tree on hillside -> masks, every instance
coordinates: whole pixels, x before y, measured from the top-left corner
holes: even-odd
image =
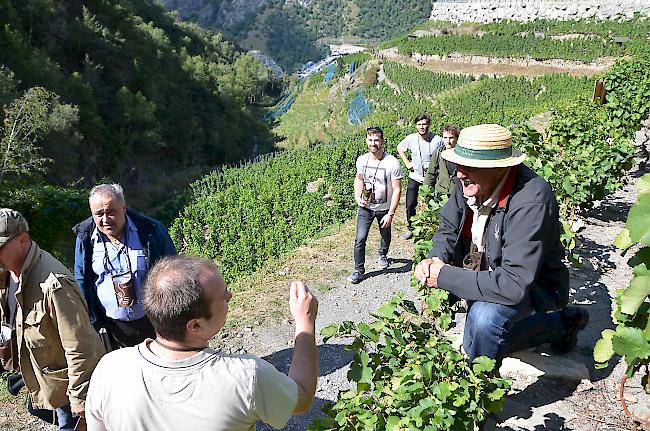
[[[53,96],[50,92],[40,87],[28,89],[23,96],[9,104],[4,110],[1,146],[2,151],[0,167],[0,184],[2,184],[5,174],[10,173],[25,175],[37,172],[45,172],[45,167],[49,160],[39,155],[39,147],[35,144],[47,129],[47,121],[50,104],[49,99]]]

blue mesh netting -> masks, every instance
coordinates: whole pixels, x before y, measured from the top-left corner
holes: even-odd
[[[364,96],[364,92],[362,88],[357,94],[351,102],[348,111],[348,122],[351,124],[360,124],[367,115],[371,112],[371,108]]]
[[[334,63],[328,66],[325,70],[326,72],[323,82],[327,82],[331,80],[334,76],[336,73],[337,69],[337,65]]]

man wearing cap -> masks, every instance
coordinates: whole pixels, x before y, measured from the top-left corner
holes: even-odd
[[[87,301],[92,325],[99,330],[103,328],[108,332],[111,348],[133,346],[148,338],[156,336],[154,330],[142,307],[142,286],[149,268],[161,257],[176,254],[175,247],[165,228],[160,222],[127,208],[122,187],[118,184],[100,184],[92,188],[89,197],[89,204],[92,216],[75,226],[73,230],[77,236],[75,251],[75,263],[74,270],[77,281]]]
[[[509,129],[493,124],[483,124],[461,130],[456,148],[443,151],[442,158],[456,164],[457,177],[455,189],[440,214],[439,225],[429,257],[417,265],[414,276],[429,287],[440,288],[468,301],[469,307],[462,346],[471,360],[481,355],[495,359],[498,367],[508,352],[549,343],[553,351],[563,354],[576,346],[578,332],[586,326],[589,316],[585,309],[568,306],[569,272],[563,263],[564,251],[560,241],[560,226],[557,202],[548,184],[522,163],[526,155],[512,149],[512,138]]]
[[[398,160],[383,150],[383,130],[379,127],[368,127],[366,137],[367,153],[358,157],[356,163],[356,173],[354,183],[355,199],[358,205],[357,225],[354,251],[355,269],[346,279],[354,284],[362,282],[365,272],[365,251],[367,237],[372,223],[377,219],[381,238],[378,263],[380,268],[385,270],[389,265],[387,255],[391,240],[391,225],[400,199],[402,171]]]
[[[78,418],[84,416],[85,400],[91,375],[104,351],[100,340],[90,323],[85,302],[72,274],[57,260],[31,240],[27,223],[19,212],[3,207],[0,211],[0,302],[0,317],[3,323],[13,327],[17,350],[13,358],[29,392],[30,409],[55,409],[60,430],[76,429]]]
[[[425,178],[432,156],[439,154],[440,150],[443,146],[441,137],[429,132],[430,118],[427,114],[420,114],[415,119],[416,132],[409,135],[400,142],[397,147],[397,151],[409,172],[409,177],[406,195],[406,204],[407,232],[401,237],[404,239],[410,239],[413,235],[413,228],[411,222],[411,218],[415,215],[417,205],[419,189]],[[407,152],[410,152],[411,159],[408,158]]]

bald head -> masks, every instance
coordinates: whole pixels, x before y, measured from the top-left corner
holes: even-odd
[[[186,324],[192,319],[201,318],[209,320],[212,316],[210,304],[210,298],[203,284],[206,278],[217,277],[222,280],[219,268],[212,261],[200,257],[180,255],[162,258],[149,272],[144,290],[144,308],[157,334],[169,340],[183,341],[186,333]]]

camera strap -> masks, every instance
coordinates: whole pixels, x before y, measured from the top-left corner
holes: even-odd
[[[106,242],[105,235],[100,232],[100,238],[101,238],[105,253],[104,256],[104,268],[108,271],[107,263],[110,268],[110,274],[120,273],[124,273],[121,263],[119,272],[114,266],[109,256],[107,247]],[[128,271],[131,274],[133,274],[130,257],[128,243],[128,226],[125,225],[124,234],[124,245],[123,243],[124,252],[126,256]],[[118,253],[116,255],[118,263],[120,261],[119,256],[122,251],[116,248]]]

